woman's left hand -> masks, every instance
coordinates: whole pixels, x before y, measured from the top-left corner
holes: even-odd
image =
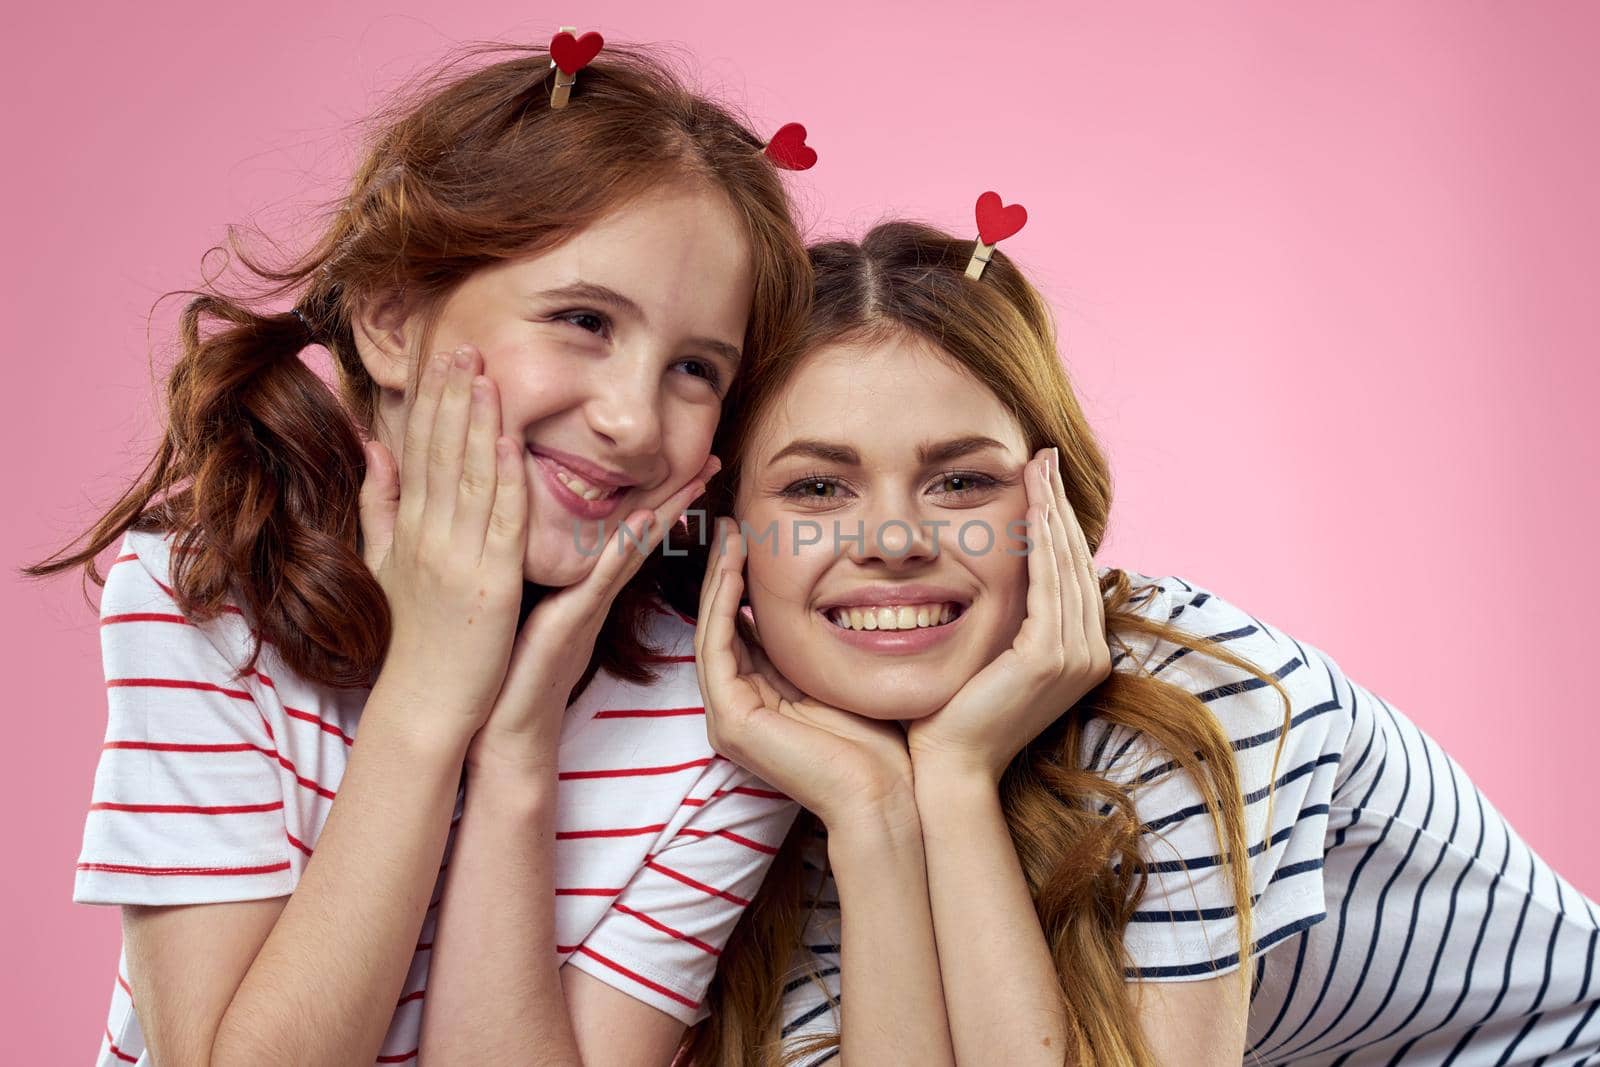
[[[702,492],[706,481],[721,467],[715,456],[708,459],[698,475],[651,512],[635,512],[609,538],[589,574],[573,585],[549,592],[534,608],[517,633],[505,679],[487,721],[472,738],[466,758],[469,767],[481,765],[486,758],[513,765],[554,767],[566,705],[592,654],[596,639],[614,600],[688,505]]]
[[[1024,746],[1111,674],[1110,655],[1105,629],[1104,604],[1085,537],[1066,498],[1055,449],[1043,449],[1025,467],[1028,530],[1032,543],[1028,558],[1026,616],[1013,645],[967,682],[941,710],[908,725],[908,742],[914,767],[936,765],[984,775],[997,783],[1006,766]]]

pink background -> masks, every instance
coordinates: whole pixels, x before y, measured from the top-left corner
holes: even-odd
[[[989,187],[1031,209],[1029,227],[1006,243],[1056,302],[1069,364],[1113,459],[1120,493],[1104,561],[1191,578],[1335,656],[1352,676],[1407,712],[1458,758],[1531,843],[1590,896],[1600,895],[1588,667],[1593,651],[1597,433],[1585,418],[1598,394],[1600,200],[1595,190],[1600,7],[1583,3],[877,4],[815,0],[778,14],[747,3],[589,3],[560,9],[496,2],[449,22],[435,5],[275,3],[268,18],[190,0],[157,5],[41,3],[14,17],[4,72],[7,216],[3,295],[12,365],[0,418],[9,519],[0,530],[0,556],[11,568],[75,533],[142,462],[156,425],[144,317],[159,292],[190,284],[225,223],[255,217],[276,231],[350,166],[343,130],[398,79],[460,40],[546,38],[557,23],[579,19],[618,39],[680,42],[707,82],[744,102],[763,128],[803,120],[822,161],[794,185],[819,232],[855,232],[881,215],[909,213],[969,232],[974,195]],[[5,578],[4,638],[13,754],[0,785],[10,820],[3,894],[8,927],[0,985],[11,1062],[87,1062],[103,1019],[117,948],[117,913],[69,904],[72,874],[104,720],[95,620],[70,579],[39,586]],[[158,310],[150,337],[165,343],[177,305]]]

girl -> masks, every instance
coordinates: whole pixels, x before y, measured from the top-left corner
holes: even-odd
[[[1346,677],[1332,659],[1189,582],[1092,567],[1109,515],[1109,473],[1061,369],[1045,305],[1007,258],[997,256],[978,281],[962,276],[972,245],[919,225],[890,222],[861,241],[814,247],[816,303],[801,343],[745,380],[710,501],[724,523],[701,592],[697,653],[713,745],[795,797],[826,827],[817,840],[798,827],[726,952],[715,985],[715,1011],[694,1044],[693,1063],[1161,1064],[1580,1064],[1600,1051],[1597,907],[1536,857],[1446,754],[1397,711]]]
[[[384,123],[332,225],[304,259],[279,270],[244,261],[269,287],[254,300],[206,290],[183,313],[183,353],[168,382],[168,433],[146,473],[89,533],[85,544],[32,568],[40,575],[83,564],[123,539],[104,584],[102,635],[110,708],[74,899],[124,907],[124,953],[98,1062],[176,1065],[539,1062],[663,1063],[695,1020],[717,954],[793,817],[794,806],[709,750],[691,671],[689,625],[659,604],[640,560],[716,469],[708,451],[728,385],[798,323],[810,274],[779,177],[754,133],[642,53],[613,50],[581,71],[567,107],[553,108],[551,55],[530,49],[443,82]],[[312,342],[333,354],[338,398],[299,358]],[[257,311],[260,298],[300,293],[295,312]]]

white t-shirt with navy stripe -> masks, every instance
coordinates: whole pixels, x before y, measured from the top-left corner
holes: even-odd
[[[1255,897],[1252,956],[1255,960],[1246,1063],[1301,1065],[1415,1064],[1463,1067],[1600,1064],[1600,908],[1534,854],[1452,759],[1400,712],[1347,677],[1329,656],[1179,578],[1129,574],[1136,586],[1151,586],[1138,611],[1219,643],[1279,679],[1292,700],[1290,728],[1274,767],[1285,712],[1278,693],[1248,675],[1166,643],[1139,637],[1114,668],[1127,671],[1137,665],[1200,696],[1232,740],[1245,801]],[[1192,781],[1142,738],[1097,720],[1084,732],[1084,762],[1130,789],[1143,827],[1150,882],[1125,933],[1130,979],[1182,982],[1237,971],[1239,948],[1229,881],[1212,822]],[[823,901],[806,930],[806,966],[821,975],[821,985],[798,970],[790,976],[783,1013],[785,1035],[796,1039],[836,1030],[839,984],[837,891],[820,869],[826,851],[820,841],[812,851],[812,885]]]
[[[108,576],[101,603],[101,633],[109,715],[75,880],[74,899],[82,903],[170,905],[263,899],[291,894],[312,855],[356,739],[367,689],[335,689],[310,683],[290,672],[268,643],[254,671],[239,677],[251,637],[246,620],[236,608],[198,626],[183,617],[170,592],[169,540],[157,534],[129,533]],[[566,714],[559,748],[555,856],[557,954],[565,962],[689,1024],[705,1017],[702,999],[724,942],[762,879],[797,810],[791,801],[710,750],[692,654],[692,624],[662,607],[650,620],[647,642],[661,651],[657,682],[642,687],[600,671]],[[437,906],[450,845],[378,1063],[415,1062]],[[97,1064],[149,1063],[128,985],[125,956],[119,966]]]

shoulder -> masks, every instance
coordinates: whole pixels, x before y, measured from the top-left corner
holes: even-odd
[[[240,608],[230,603],[214,618],[198,619],[187,614],[177,601],[174,578],[178,557],[184,550],[170,531],[127,531],[106,573],[100,604],[101,641],[108,655],[119,648],[146,649],[178,646],[209,647],[235,667],[248,659],[253,636]]]

